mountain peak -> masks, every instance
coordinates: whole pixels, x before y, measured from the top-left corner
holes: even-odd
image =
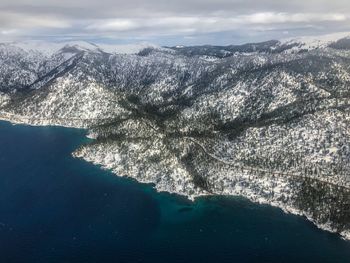
[[[323,35],[315,36],[304,36],[293,38],[289,38],[283,39],[279,42],[283,45],[286,45],[297,44],[299,45],[295,48],[301,49],[305,49],[310,50],[317,48],[322,48],[326,47],[335,42],[341,39],[350,37],[350,32],[338,32],[340,33],[335,33]]]
[[[89,135],[96,140],[78,149],[73,155],[110,169],[117,174],[132,177],[142,182],[153,183],[158,190],[178,193],[192,198],[206,194],[229,195],[242,195],[254,201],[272,204],[292,212],[305,215],[321,227],[337,232],[350,239],[349,209],[350,183],[350,131],[348,127],[350,116],[350,82],[349,41],[345,41],[348,33],[323,36],[227,46],[205,46],[161,48],[149,44],[133,45],[114,45],[94,44],[79,41],[54,43],[31,42],[0,46],[0,119],[37,125],[58,125],[89,129]],[[106,55],[102,52],[130,54],[132,55]],[[43,56],[39,52],[53,52],[53,56]],[[83,55],[76,55],[77,51],[88,51]]]

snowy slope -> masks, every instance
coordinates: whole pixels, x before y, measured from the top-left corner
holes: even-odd
[[[153,183],[158,190],[172,192],[185,195],[192,199],[200,195],[221,194],[242,195],[254,201],[274,205],[293,213],[304,215],[320,227],[350,237],[350,212],[347,205],[350,195],[350,133],[348,128],[350,120],[350,50],[346,39],[347,33],[313,38],[302,38],[225,47],[211,46],[161,48],[148,44],[123,46],[103,45],[81,42],[53,43],[9,43],[0,45],[0,119],[35,125],[57,125],[86,128],[94,142],[79,148],[74,155],[113,171],[118,175],[132,177],[141,182]]]

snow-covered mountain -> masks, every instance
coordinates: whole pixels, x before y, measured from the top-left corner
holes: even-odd
[[[345,40],[350,39],[350,37],[349,32],[343,32],[339,33],[335,33],[326,35],[318,36],[307,36],[303,37],[293,38],[284,39],[280,41],[281,45],[288,45],[294,46],[296,47],[290,49],[293,51],[294,50],[299,51],[300,49],[305,50],[309,50],[321,48],[325,48],[329,46],[331,46],[340,41],[344,41]]]
[[[350,145],[349,141],[350,99],[350,34],[344,33],[316,38],[304,38],[229,46],[160,47],[149,45],[122,47],[79,42],[46,44],[42,43],[0,43],[0,119],[35,125],[57,125],[87,128],[94,143],[82,146],[74,152],[76,156],[110,169],[118,175],[132,177],[141,182],[153,183],[158,190],[179,193],[191,198],[211,194],[241,195],[257,202],[268,203],[307,217],[321,227],[350,238]]]
[[[9,47],[17,48],[27,52],[39,52],[46,56],[50,56],[64,48],[75,48],[82,51],[95,51],[95,52],[99,50],[105,52],[113,54],[135,54],[142,50],[146,48],[160,48],[159,46],[149,43],[144,42],[137,44],[121,44],[117,45],[109,44],[96,44],[91,42],[83,41],[52,42],[31,40],[32,41],[14,42],[10,42],[2,43],[2,45]]]

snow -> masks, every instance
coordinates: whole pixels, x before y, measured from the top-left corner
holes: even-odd
[[[146,48],[150,48],[161,49],[158,45],[143,42],[138,44],[127,44],[123,45],[113,44],[96,44],[91,42],[83,41],[76,41],[56,42],[44,41],[30,40],[32,41],[14,42],[7,42],[4,44],[12,46],[17,47],[27,52],[39,52],[46,56],[50,56],[57,52],[64,47],[74,47],[79,49],[83,51],[98,51],[100,50],[107,53],[118,54],[135,54]]]
[[[64,46],[60,43],[39,41],[32,40],[34,41],[15,42],[11,42],[7,43],[9,45],[20,48],[27,52],[31,52],[36,51],[41,53],[47,56],[51,56],[52,55]]]
[[[350,37],[350,32],[341,32],[337,33],[329,34],[317,36],[305,36],[294,38],[288,38],[280,40],[281,44],[289,44],[296,43],[300,44],[300,47],[294,49],[309,49],[307,50],[318,48],[322,48],[326,47],[332,43],[337,41],[341,39]]]
[[[142,42],[144,43],[136,44],[117,45],[105,44],[96,44],[105,52],[115,54],[135,54],[146,48],[152,48],[159,49],[160,47],[154,44],[148,43]]]
[[[335,105],[348,105],[348,100],[333,100],[317,81],[321,78],[328,81],[330,69],[335,70],[331,77],[346,87],[350,78],[347,73],[348,69],[339,59],[332,68],[328,67],[319,71],[296,73],[287,66],[296,59],[303,59],[303,55],[279,54],[246,54],[224,59],[197,58],[185,57],[147,43],[136,45],[111,45],[72,41],[57,43],[31,42],[11,44],[28,52],[36,50],[47,56],[57,53],[63,46],[74,47],[85,52],[83,63],[74,64],[72,59],[64,62],[62,68],[56,66],[61,60],[53,62],[56,74],[49,78],[41,79],[33,93],[5,112],[0,112],[0,118],[15,123],[25,123],[33,125],[56,125],[89,129],[88,137],[95,143],[83,145],[72,154],[112,171],[119,176],[127,176],[145,183],[154,183],[156,190],[182,194],[192,200],[198,196],[212,194],[242,195],[256,202],[277,206],[288,212],[304,215],[324,229],[333,231],[328,222],[320,224],[306,211],[299,211],[294,202],[301,190],[300,184],[310,180],[314,184],[326,185],[325,190],[349,186],[342,174],[329,176],[329,169],[324,173],[304,175],[302,170],[309,164],[339,164],[341,159],[348,156],[347,141],[350,132],[345,121],[350,118],[348,112],[335,109]],[[176,118],[165,119],[162,126],[147,113],[142,118],[131,113],[130,108],[139,106],[136,102],[125,107],[125,97],[130,94],[138,94],[142,104],[159,105],[166,101],[171,107],[181,95],[192,100],[192,104],[176,111]],[[301,116],[296,122],[274,122],[269,125],[249,125],[249,120],[257,120],[263,114],[274,112],[274,119],[283,118],[296,108],[289,108],[305,96],[323,98],[313,111]],[[237,137],[230,138],[208,119],[213,118],[220,123],[234,124],[236,119],[248,119],[247,126]],[[319,38],[302,38],[285,41],[302,43],[302,47],[326,47],[330,42],[343,37],[346,33]],[[184,163],[189,154],[193,155],[192,166],[198,174],[203,175],[212,188],[210,192],[195,184],[192,171]],[[12,50],[9,55],[15,67],[11,68],[4,62],[0,72],[11,72],[10,76],[16,79],[24,77],[17,63],[23,52],[12,56]],[[147,47],[159,49],[148,56],[132,55]],[[9,94],[0,93],[0,107],[12,102]],[[285,165],[292,159],[302,159],[304,164]],[[198,131],[208,132],[211,136],[190,137]],[[337,52],[340,57],[348,54],[324,48],[321,52]],[[106,57],[100,50],[117,55]],[[237,78],[237,73],[245,72],[242,78]],[[206,84],[198,87],[205,76]],[[66,59],[75,54],[68,55],[58,56]],[[302,111],[305,103],[300,103],[299,107]],[[350,236],[346,229],[342,236]],[[257,77],[255,69],[262,74]],[[336,123],[338,132],[333,132]],[[280,63],[284,67],[273,67]],[[46,72],[50,72],[51,66],[46,68]],[[285,108],[282,115],[278,111]],[[38,76],[30,75],[33,80]]]

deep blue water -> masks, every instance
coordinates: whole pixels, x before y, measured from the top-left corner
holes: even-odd
[[[301,217],[286,214],[275,208],[254,204],[244,199],[235,197],[222,197],[202,198],[192,203],[183,198],[163,193],[156,193],[150,186],[140,184],[124,178],[119,178],[110,173],[81,160],[72,158],[71,153],[76,147],[85,142],[84,131],[54,127],[42,127],[14,126],[5,122],[0,122],[0,263],[49,263],[146,262],[162,262],[166,263],[179,262],[279,262],[350,262],[350,242],[343,241],[336,235],[321,231]]]

